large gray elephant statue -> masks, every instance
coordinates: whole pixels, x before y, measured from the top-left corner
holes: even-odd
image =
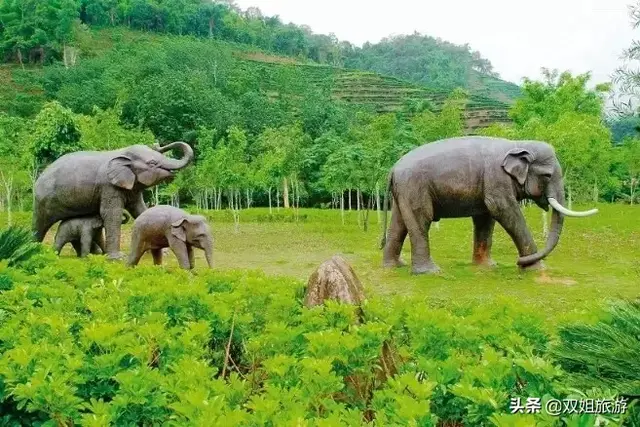
[[[119,259],[123,257],[120,251],[120,239],[122,212],[125,208],[135,219],[148,208],[143,199],[143,191],[148,188],[173,179],[175,172],[190,164],[193,158],[193,149],[185,142],[175,142],[162,147],[157,145],[153,148],[143,145],[134,145],[111,151],[82,151],[63,155],[48,166],[38,178],[34,187],[35,197],[34,204],[33,227],[36,240],[42,242],[49,228],[58,221],[83,216],[100,215],[104,223],[107,256],[112,259]],[[172,159],[162,154],[173,148],[181,149],[183,154],[181,159]]]
[[[491,256],[492,237],[496,221],[506,230],[515,244],[519,253],[518,265],[526,270],[540,268],[542,260],[557,246],[562,229],[564,216],[586,216],[596,214],[596,209],[584,212],[575,212],[564,207],[564,188],[562,170],[552,145],[541,141],[517,141],[490,137],[471,136],[444,139],[417,147],[398,160],[389,173],[387,190],[384,196],[384,230],[381,245],[384,249],[383,264],[386,268],[405,265],[400,256],[404,240],[408,233],[411,244],[412,274],[435,273],[441,271],[431,258],[428,234],[431,223],[444,218],[471,217],[474,225],[474,236],[472,260],[474,264],[494,265]],[[528,228],[519,203],[522,199],[530,199],[546,212],[551,205],[553,214],[545,248],[539,252]],[[390,228],[387,237],[387,197],[390,192],[393,202]]]
[[[134,221],[131,238],[130,253],[127,265],[132,266],[137,265],[144,253],[151,251],[155,265],[162,265],[162,250],[168,247],[173,251],[178,260],[180,267],[184,269],[191,269],[195,268],[193,247],[204,250],[205,255],[209,268],[213,267],[212,257],[213,253],[213,236],[205,218],[200,215],[192,215],[179,208],[167,205],[157,205],[147,210]]]

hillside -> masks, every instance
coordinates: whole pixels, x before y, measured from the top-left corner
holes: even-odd
[[[462,46],[426,35],[416,33],[408,35],[402,35],[384,38],[377,44],[366,43],[363,47],[355,49],[346,56],[345,65],[351,68],[366,70],[396,77],[424,86],[446,91],[450,91],[457,87],[461,87],[476,94],[509,103],[521,95],[521,89],[518,85],[502,80],[489,61],[481,56],[480,52],[472,51],[467,44]]]
[[[298,63],[287,58],[249,53],[238,55],[244,59],[252,62],[262,69],[284,67],[296,67],[316,86],[330,89],[333,98],[342,101],[381,113],[401,112],[412,102],[428,100],[433,106],[433,110],[437,112],[450,92],[435,90],[393,77],[371,72],[326,66],[322,66]],[[508,122],[508,104],[483,95],[475,91],[471,91],[465,114],[467,122],[467,132],[472,133],[495,122]]]
[[[308,94],[310,89],[351,106],[381,113],[394,112],[403,114],[411,103],[429,101],[432,109],[437,112],[450,91],[432,89],[396,78],[376,73],[317,64],[311,61],[302,62],[293,58],[270,54],[242,44],[140,32],[121,29],[86,30],[77,40],[77,61],[67,69],[60,65],[21,68],[7,65],[0,68],[0,110],[12,115],[33,116],[46,99],[57,99],[77,112],[90,113],[94,104],[102,108],[111,107],[115,101],[113,84],[122,85],[132,76],[131,68],[151,57],[149,52],[154,49],[168,49],[181,58],[189,57],[187,68],[198,69],[210,78],[224,78],[241,81],[253,81],[246,85],[267,94],[272,101],[282,95]],[[508,122],[507,112],[508,104],[484,95],[481,90],[472,90],[466,111],[467,131],[471,133],[494,122]],[[211,53],[209,62],[215,62],[215,70],[205,63],[190,63],[205,49]],[[158,64],[158,70],[146,69],[145,76],[162,72],[165,64]],[[88,86],[95,88],[93,93],[86,93]],[[114,78],[121,73],[122,78]]]

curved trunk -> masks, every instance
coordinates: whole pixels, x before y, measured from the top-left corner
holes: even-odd
[[[520,266],[527,266],[535,263],[545,258],[557,245],[563,227],[564,217],[558,210],[552,208],[552,222],[547,237],[546,245],[543,250],[533,254],[519,258],[517,264]],[[556,195],[556,199],[560,204],[564,204],[564,190],[562,182],[555,188]]]
[[[183,142],[180,141],[169,144],[163,147],[156,145],[155,150],[161,153],[164,153],[178,146],[182,150],[183,154],[182,159],[173,159],[166,157],[165,158],[162,164],[162,167],[169,170],[173,170],[180,169],[186,167],[190,163],[194,156],[192,148],[187,144]]]

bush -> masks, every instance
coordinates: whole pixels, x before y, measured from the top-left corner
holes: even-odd
[[[427,307],[417,298],[371,298],[362,305],[362,322],[356,307],[330,302],[308,310],[302,303],[304,283],[251,272],[183,271],[144,265],[131,269],[92,255],[85,259],[52,257],[49,252],[33,257],[22,270],[0,265],[0,282],[13,284],[0,292],[0,412],[2,425],[151,425],[167,422],[177,425],[246,425],[250,426],[301,425],[478,425],[557,425],[570,416],[554,417],[544,414],[510,414],[509,403],[511,397],[563,398],[565,374],[547,357],[550,338],[546,324],[535,312],[506,301],[484,306]],[[389,360],[393,360],[398,373],[390,378],[381,375],[380,356],[384,342],[393,343]]]
[[[0,231],[0,261],[6,260],[10,266],[15,265],[27,260],[36,254],[40,252],[41,245],[34,241],[31,231],[26,228],[16,226],[12,226],[4,230]]]

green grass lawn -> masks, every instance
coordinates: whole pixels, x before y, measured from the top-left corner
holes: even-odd
[[[335,254],[341,254],[350,262],[363,283],[366,293],[392,297],[409,295],[420,298],[432,306],[458,302],[486,303],[503,298],[516,300],[544,311],[554,320],[592,314],[596,306],[610,298],[640,296],[640,207],[601,204],[597,215],[585,218],[566,218],[560,243],[545,261],[547,271],[520,273],[516,265],[517,251],[506,232],[497,225],[494,237],[493,257],[499,265],[490,271],[471,266],[472,230],[471,219],[443,219],[438,229],[432,226],[431,237],[432,256],[443,272],[439,275],[412,276],[408,267],[388,271],[381,267],[382,252],[378,248],[380,229],[375,211],[371,213],[369,230],[365,232],[358,225],[356,211],[346,212],[343,226],[339,211],[301,209],[299,222],[267,221],[268,209],[243,210],[240,215],[239,232],[235,232],[230,211],[208,212],[215,237],[214,261],[216,269],[257,269],[272,275],[289,276],[305,281],[319,264]],[[541,210],[535,206],[523,209],[539,247],[544,247]],[[30,224],[30,212],[14,213],[14,223]],[[126,224],[122,239],[123,252],[128,253],[130,224]],[[175,258],[171,252],[165,259],[167,269],[178,268]],[[197,270],[207,268],[202,252],[197,250]],[[274,209],[274,216],[291,217],[292,211]],[[410,263],[410,242],[406,239],[403,256]],[[141,264],[152,264],[149,252],[141,259]],[[69,244],[61,256],[75,256]],[[50,244],[55,233],[55,227],[49,233],[45,242]],[[590,206],[573,206],[579,210]]]

